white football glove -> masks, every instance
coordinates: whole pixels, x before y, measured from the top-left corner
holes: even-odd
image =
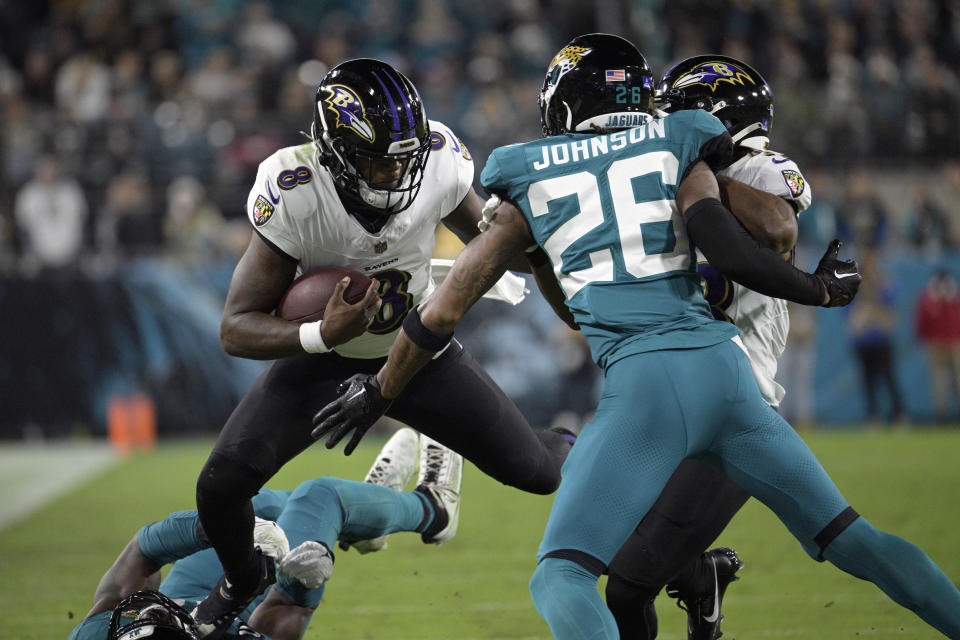
[[[334,559],[329,549],[323,543],[308,540],[302,543],[289,552],[280,563],[278,569],[279,576],[296,579],[308,588],[318,588],[331,577],[333,569]]]
[[[502,202],[499,196],[493,194],[485,203],[481,211],[482,216],[480,221],[478,221],[477,226],[481,232],[485,231],[490,225],[490,223],[496,214],[496,210]]]
[[[255,521],[253,534],[254,546],[259,549],[263,555],[269,556],[280,562],[289,551],[289,543],[286,535],[282,528],[275,522],[257,517]]]

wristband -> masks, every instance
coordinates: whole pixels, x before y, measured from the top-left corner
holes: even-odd
[[[319,321],[304,323],[299,326],[299,337],[302,348],[308,353],[317,354],[329,352],[330,348],[325,344],[322,338],[320,329],[322,320],[317,320]]]
[[[419,313],[419,306],[411,310],[407,315],[403,323],[403,331],[414,344],[423,349],[436,352],[442,349],[449,343],[453,336],[453,333],[446,335],[437,334],[423,325]]]

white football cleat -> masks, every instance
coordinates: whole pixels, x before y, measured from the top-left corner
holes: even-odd
[[[401,491],[404,489],[416,470],[419,441],[419,434],[411,428],[403,427],[396,432],[386,443],[363,481]],[[387,536],[381,536],[370,540],[364,540],[347,543],[341,541],[340,547],[345,550],[352,546],[362,554],[383,550],[387,547]]]
[[[276,522],[255,517],[255,521],[253,534],[254,546],[259,549],[263,555],[271,557],[279,563],[289,551],[289,543],[284,531]]]
[[[420,444],[420,468],[416,490],[426,495],[435,508],[435,518],[429,529],[421,534],[423,542],[441,545],[454,537],[458,527],[461,490],[463,457],[426,436],[421,435]]]

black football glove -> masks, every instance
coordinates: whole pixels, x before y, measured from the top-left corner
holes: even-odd
[[[366,431],[385,413],[392,403],[381,395],[380,387],[375,375],[363,374],[356,374],[340,384],[337,390],[341,396],[324,407],[314,416],[312,423],[315,427],[311,434],[313,438],[318,440],[330,433],[325,446],[329,449],[334,448],[346,434],[354,430],[353,436],[344,449],[344,455],[350,455],[359,443]]]
[[[839,260],[838,253],[842,243],[839,239],[834,239],[820,261],[814,275],[822,281],[831,299],[824,306],[831,307],[844,306],[850,303],[857,293],[862,277],[856,260]]]

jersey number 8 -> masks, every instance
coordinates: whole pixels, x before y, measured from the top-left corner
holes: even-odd
[[[379,282],[378,293],[382,301],[380,310],[368,328],[368,332],[375,334],[384,334],[389,333],[397,328],[412,307],[413,297],[407,291],[411,274],[397,269],[390,269],[376,273],[371,276]]]

